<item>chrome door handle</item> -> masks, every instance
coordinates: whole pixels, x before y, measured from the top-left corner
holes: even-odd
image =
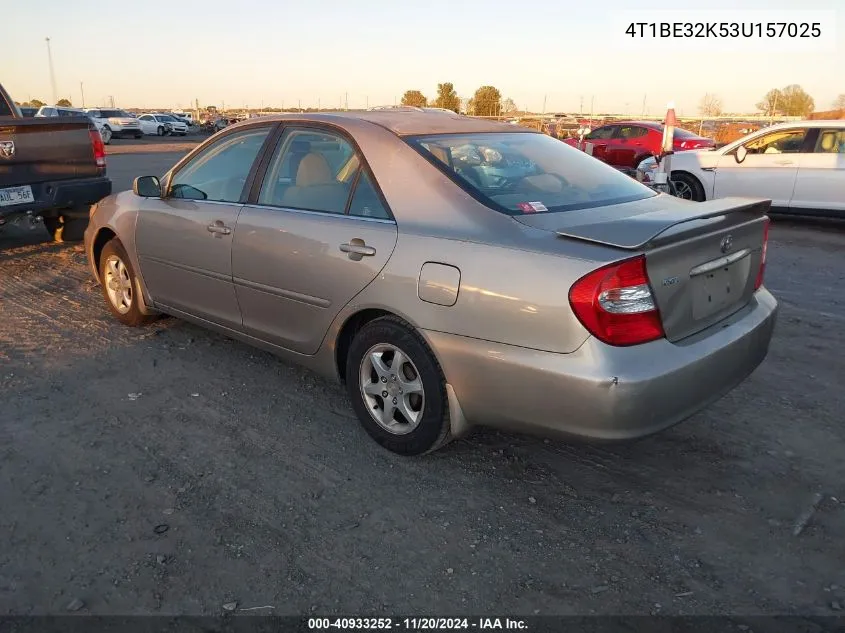
[[[222,222],[218,221],[206,227],[208,231],[217,235],[227,235],[231,234],[231,228],[226,227]]]
[[[376,249],[365,244],[360,240],[353,240],[349,243],[344,243],[340,245],[340,251],[343,252],[348,253],[351,259],[352,258],[357,255],[359,260],[363,256],[374,256],[376,253]]]

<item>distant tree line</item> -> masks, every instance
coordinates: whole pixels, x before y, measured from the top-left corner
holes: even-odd
[[[498,116],[510,114],[516,111],[516,106],[513,100],[509,98],[503,99],[500,91],[495,86],[485,85],[477,89],[472,97],[467,101],[466,114],[478,116]],[[451,82],[444,82],[437,85],[437,96],[432,99],[427,98],[420,90],[407,90],[402,97],[401,104],[405,106],[420,107],[432,107],[445,109],[460,113],[462,101]]]

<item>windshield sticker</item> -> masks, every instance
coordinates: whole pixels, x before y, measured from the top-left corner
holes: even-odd
[[[548,208],[541,202],[524,202],[517,205],[519,209],[526,213],[530,213],[543,212],[548,211]]]

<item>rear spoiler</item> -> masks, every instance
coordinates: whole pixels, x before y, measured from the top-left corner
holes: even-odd
[[[627,250],[641,250],[647,247],[654,247],[665,241],[674,241],[704,233],[708,233],[765,216],[771,208],[771,200],[740,198],[724,198],[709,201],[679,205],[673,204],[670,208],[631,216],[578,225],[555,231],[559,236],[581,240]]]

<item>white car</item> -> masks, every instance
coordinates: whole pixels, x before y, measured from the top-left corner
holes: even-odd
[[[106,108],[93,108],[84,110],[94,121],[102,124],[109,129],[109,131],[113,137],[129,137],[140,138],[143,136],[139,120],[123,110]]]
[[[71,116],[84,116],[94,123],[100,134],[104,144],[109,145],[111,140],[112,136],[111,131],[101,122],[91,117],[88,113],[81,109],[61,106],[43,106],[36,112],[35,117],[44,118]]]
[[[188,131],[188,126],[183,122],[169,115],[160,113],[148,113],[140,116],[139,119],[141,125],[141,129],[144,134],[163,136],[167,134],[186,135]]]
[[[757,131],[719,149],[686,151],[672,155],[670,180],[678,197],[698,201],[735,196],[767,198],[772,200],[772,211],[801,215],[831,215],[845,217],[845,120],[809,120],[774,125]],[[646,184],[653,182],[657,164],[653,158],[642,162],[637,171],[637,179]]]

